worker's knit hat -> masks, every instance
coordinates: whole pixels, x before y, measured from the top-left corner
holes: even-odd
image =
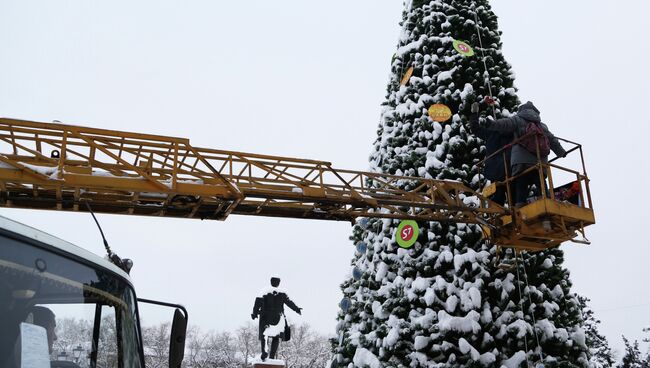
[[[519,106],[519,111],[528,110],[532,110],[539,114],[540,112],[534,105],[531,101],[527,101],[527,102]]]

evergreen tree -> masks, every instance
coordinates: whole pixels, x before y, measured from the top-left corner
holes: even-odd
[[[623,339],[625,346],[625,353],[621,362],[618,366],[618,368],[646,368],[642,359],[638,341],[635,340],[632,345],[623,335]]]
[[[650,368],[650,346],[648,346],[643,363],[644,364],[644,368]],[[648,343],[650,343],[650,327],[645,327],[647,328],[643,328],[643,332],[644,332],[649,335],[645,337],[644,337],[642,341]]]
[[[588,354],[578,300],[570,291],[569,272],[562,268],[563,251],[556,249],[525,256],[514,271],[502,271],[494,266],[495,248],[481,239],[481,229],[474,225],[437,222],[420,223],[420,234],[415,245],[407,250],[396,245],[394,233],[400,221],[361,219],[354,227],[352,238],[357,250],[352,261],[352,277],[342,284],[344,297],[337,327],[338,337],[333,340],[334,367],[472,367],[495,366],[519,367],[542,360],[546,366],[587,367]],[[520,104],[513,84],[514,74],[502,55],[497,20],[486,0],[420,0],[406,4],[402,24],[403,30],[394,59],[376,142],[370,158],[371,171],[460,181],[478,190],[480,179],[477,163],[485,153],[483,143],[466,129],[471,102],[483,100],[488,94],[487,79],[496,102],[493,113],[497,118],[510,115]],[[435,103],[446,104],[454,114],[446,123],[435,122],[428,116],[428,108]],[[454,50],[453,40],[463,40],[473,47],[476,55],[467,57]],[[412,66],[412,76],[404,83],[399,82]],[[481,56],[485,53],[486,72]],[[484,48],[480,47],[479,31]]]
[[[583,327],[585,331],[586,338],[586,342],[590,352],[590,367],[597,368],[606,368],[613,367],[615,364],[613,353],[605,337],[599,333],[598,327],[600,320],[596,319],[593,312],[588,304],[590,300],[585,297],[579,296],[578,298],[582,311],[582,315],[584,323]]]

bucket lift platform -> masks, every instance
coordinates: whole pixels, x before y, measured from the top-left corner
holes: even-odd
[[[506,218],[509,222],[504,224],[502,228],[497,231],[494,237],[494,242],[502,246],[531,251],[537,251],[557,246],[566,241],[574,241],[582,232],[584,240],[584,228],[595,223],[593,210],[580,207],[576,205],[547,199],[540,199],[521,208],[516,211],[516,217],[520,219],[516,225],[513,221],[511,215]]]
[[[520,177],[532,171],[537,171],[540,179],[538,186],[542,195],[534,198],[524,206],[517,208],[512,204],[513,200],[508,200],[507,213],[500,218],[501,222],[498,227],[482,226],[487,235],[497,246],[529,251],[538,251],[559,246],[562,242],[570,241],[585,244],[590,244],[585,235],[585,227],[595,224],[595,216],[593,211],[588,179],[585,168],[581,145],[564,139],[559,140],[573,146],[567,151],[567,155],[573,152],[579,153],[579,161],[582,165],[582,169],[576,170],[553,164],[557,157],[547,163],[541,161],[515,176],[510,176],[507,170],[504,182],[494,183],[486,188],[482,194],[487,197],[494,193],[497,185],[506,186],[507,198],[513,198],[511,191],[512,183]],[[573,181],[559,187],[554,187],[554,174],[556,179],[561,176],[565,179],[569,178]],[[506,149],[494,153],[505,155]]]

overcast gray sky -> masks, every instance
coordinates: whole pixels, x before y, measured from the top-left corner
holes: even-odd
[[[376,130],[399,29],[402,4],[398,1],[361,0],[357,1],[112,1],[4,0],[0,2],[0,112],[2,116],[41,121],[59,120],[66,123],[191,138],[193,145],[259,153],[328,160],[337,167],[365,170]],[[556,1],[521,1],[493,0],[492,4],[500,20],[506,59],[514,66],[520,98],[533,100],[556,135],[583,143],[598,223],[587,230],[592,246],[564,245],[575,291],[589,297],[602,323],[601,329],[615,347],[621,347],[620,334],[639,339],[642,326],[650,326],[650,248],[647,205],[649,118],[648,28],[646,19],[650,5],[639,1]],[[333,333],[340,292],[337,285],[347,276],[353,251],[348,223],[232,216],[224,223],[101,215],[100,220],[114,251],[136,261],[132,274],[139,296],[183,303],[190,309],[191,322],[205,329],[232,330],[248,320],[254,297],[273,274],[283,278],[283,286],[304,312],[302,319],[325,333]],[[0,209],[0,213],[44,230],[103,255],[101,239],[89,215]]]

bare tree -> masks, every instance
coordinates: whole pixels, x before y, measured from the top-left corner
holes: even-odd
[[[317,333],[307,324],[292,327],[292,335],[290,341],[281,343],[280,351],[280,355],[285,362],[287,368],[298,368],[323,367],[330,356],[330,344],[328,338]]]
[[[143,334],[145,357],[145,362],[147,367],[156,368],[164,368],[168,367],[169,355],[170,327],[170,323],[165,323],[143,328]]]
[[[92,329],[90,321],[84,319],[68,318],[57,319],[56,331],[57,339],[54,344],[53,351],[54,356],[61,352],[65,352],[69,353],[75,351],[81,347],[82,351],[89,351],[89,343],[92,339]],[[82,353],[77,359],[78,365],[83,368],[87,367],[89,363],[87,356]]]
[[[241,367],[248,367],[250,359],[250,357],[254,356],[260,353],[260,343],[259,343],[257,327],[250,322],[236,330],[237,348],[237,354],[240,358],[241,362]]]
[[[187,331],[186,338],[186,343],[184,365],[186,367],[198,368],[209,367],[209,363],[206,356],[205,347],[208,336],[204,334],[202,334],[198,326],[190,326]]]
[[[218,363],[218,367],[237,367],[239,362],[237,355],[237,338],[228,332],[223,332],[221,333],[213,333],[210,338],[210,343],[213,347],[212,351]]]
[[[106,314],[101,320],[99,338],[99,342],[97,354],[97,365],[104,367],[117,367],[118,352],[117,349],[117,336],[115,314]]]
[[[185,357],[183,366],[187,368],[250,368],[253,357],[260,354],[257,326],[249,323],[240,327],[234,332],[202,332],[198,326],[190,326],[187,331],[186,340]],[[329,343],[327,338],[315,332],[306,324],[294,327],[291,341],[282,343],[279,353],[281,358],[285,360],[288,368],[303,368],[322,367],[330,356]],[[163,324],[144,328],[143,333],[147,367],[160,368],[167,367],[169,336],[169,324]]]

